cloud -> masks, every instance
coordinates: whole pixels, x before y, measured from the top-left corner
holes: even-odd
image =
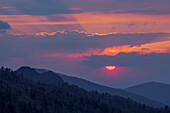
[[[108,56],[104,55],[100,56],[95,55],[88,57],[84,57],[87,59],[82,61],[82,64],[93,68],[98,68],[103,67],[109,65],[114,65],[118,67],[131,67],[148,68],[165,69],[166,71],[170,70],[168,69],[170,66],[170,54],[166,53],[155,53],[145,54],[141,54],[134,52],[130,53],[120,53],[115,56]]]
[[[53,42],[51,42],[55,44],[56,45],[52,45],[48,46],[51,47],[52,46],[54,50],[54,47],[64,51],[68,51],[81,52],[87,51],[89,49],[99,49],[104,50],[105,48],[116,47],[127,45],[130,45],[130,47],[137,46],[144,44],[157,42],[169,40],[168,39],[167,37],[170,37],[170,34],[166,33],[150,33],[142,34],[144,33],[128,34],[120,34],[122,33],[117,34],[93,35],[87,34],[83,32],[71,31],[65,31],[61,32],[57,32],[49,33],[42,32],[44,33],[39,33],[39,37],[38,35],[37,37],[45,39],[48,38],[52,38]],[[42,41],[41,43],[47,43]],[[40,36],[41,35],[43,36]]]
[[[0,60],[0,64],[6,66],[16,69],[22,65],[27,65],[36,67],[40,67],[49,68],[59,72],[70,73],[68,74],[76,75],[99,82],[100,78],[101,83],[110,84],[112,87],[114,83],[115,84],[122,86],[122,84],[127,85],[130,81],[134,83],[145,81],[140,78],[146,78],[145,80],[151,80],[157,75],[159,81],[159,78],[164,78],[165,80],[169,80],[169,73],[165,67],[169,61],[165,62],[164,58],[167,59],[164,54],[162,55],[153,54],[143,55],[140,58],[138,53],[120,53],[114,57],[115,56],[98,55],[97,57],[96,54],[104,54],[107,50],[118,49],[118,52],[127,51],[129,48],[136,51],[137,48],[133,47],[139,45],[148,45],[139,47],[140,49],[144,49],[140,51],[151,51],[153,47],[160,49],[162,45],[168,46],[168,43],[160,44],[160,41],[167,41],[170,35],[166,33],[157,33],[145,34],[141,33],[135,34],[114,34],[96,35],[92,35],[81,32],[71,31],[67,31],[59,32],[51,33],[41,36],[27,35],[16,36],[7,34],[0,35],[0,53],[1,51]],[[110,71],[108,75],[104,67],[106,65],[127,66],[127,68],[121,67],[116,68],[115,72],[111,72]],[[152,63],[145,61],[145,63],[149,63],[149,66],[147,66],[142,62],[144,62],[144,58],[151,59]],[[153,65],[153,61],[155,61],[158,60],[155,64],[159,64],[159,68]],[[142,69],[146,67],[148,69],[140,70],[138,71],[136,68]],[[134,59],[137,63],[129,63]],[[126,61],[128,64],[123,63],[120,61]],[[156,45],[149,45],[151,43],[155,43]],[[139,63],[143,63],[140,67]],[[115,80],[115,77],[120,78]],[[103,82],[104,78],[107,81]],[[88,55],[90,57],[84,57]],[[167,77],[161,77],[165,75]],[[133,69],[133,68],[134,66],[137,66]],[[150,79],[148,77],[153,77]],[[129,46],[125,46],[128,44]],[[159,71],[164,70],[166,71]]]
[[[71,14],[69,18],[67,17],[62,16],[64,15],[48,15],[46,16],[48,19],[48,21],[58,22],[69,21],[76,21],[76,20],[73,15],[72,17]]]
[[[11,59],[24,59],[21,61],[26,62],[28,62],[28,58],[30,64],[37,64],[41,62],[45,64],[52,64],[49,62],[57,62],[62,60],[65,61],[81,61],[86,58],[83,57],[85,56],[98,55],[109,55],[113,56],[119,53],[120,52],[125,52],[129,53],[134,51],[137,52],[142,53],[159,52],[157,53],[163,52],[161,51],[168,48],[163,46],[168,44],[167,39],[170,35],[170,34],[165,33],[137,34],[115,34],[97,35],[93,35],[87,34],[83,32],[71,31],[63,31],[61,32],[57,31],[59,32],[49,33],[39,33],[42,34],[37,36],[31,35],[27,36],[23,35],[16,36],[12,35],[4,34],[4,36],[0,36],[0,50],[3,55],[0,59],[5,59],[7,60],[0,61],[0,63],[7,62],[10,64]],[[159,41],[164,41],[167,43],[163,43]],[[11,63],[15,64],[15,60]],[[168,51],[162,51],[166,53]],[[102,65],[104,64],[100,65],[98,66],[104,66]],[[96,64],[94,62],[94,64],[92,66]]]
[[[0,29],[10,29],[11,27],[7,22],[1,21],[0,22]]]
[[[5,6],[1,7],[0,8],[1,9],[15,9],[15,7]]]
[[[99,49],[103,51],[104,49],[108,48],[118,47],[119,50],[120,46],[124,46],[129,48],[135,46],[139,46],[143,44],[154,43],[163,41],[167,41],[170,36],[170,34],[166,33],[150,33],[142,34],[144,33],[128,34],[120,34],[122,33],[116,34],[94,35],[91,35],[83,32],[71,31],[65,31],[61,32],[57,31],[59,32],[45,33],[46,32],[41,33],[40,32],[38,36],[21,36],[14,36],[10,35],[0,40],[0,45],[5,47],[12,42],[9,41],[13,41],[14,43],[13,44],[15,45],[10,45],[10,47],[13,46],[12,49],[18,49],[27,48],[31,51],[36,51],[34,50],[43,51],[47,49],[48,53],[59,52],[80,53],[90,50],[89,49],[99,50],[97,49]],[[145,48],[149,46],[145,46],[141,48]],[[16,48],[15,46],[16,44],[17,46]],[[18,47],[19,45],[21,48]]]
[[[118,11],[114,11],[114,13],[136,13],[149,14],[147,15],[152,14],[157,15],[170,14],[170,9],[168,10],[161,10],[147,9],[142,10],[138,9],[131,9],[133,10],[128,10]]]
[[[0,22],[0,35],[2,33],[6,33],[7,30],[11,28],[11,27],[7,22],[1,21]]]
[[[79,13],[83,11],[79,10],[70,10],[71,7],[68,6],[68,2],[65,0],[28,0],[30,1],[26,0],[15,0],[17,1],[13,1],[6,3],[7,4],[11,6],[15,6],[19,13],[20,12],[21,12],[25,14],[34,15],[43,15],[60,14],[66,14]],[[3,4],[3,0],[2,3]],[[5,1],[4,3],[5,5]]]
[[[132,27],[135,26],[135,23],[132,23],[128,24],[128,27]]]
[[[150,48],[141,48],[141,50],[150,50]]]
[[[16,7],[16,8],[19,12],[23,12],[24,14],[39,15],[59,14],[67,14],[78,13],[86,11],[91,11],[108,12],[112,11],[116,13],[135,13],[154,14],[170,14],[170,10],[169,6],[170,2],[169,0],[163,0],[165,1],[159,0],[141,0],[143,1],[135,0],[90,0],[78,0],[80,1],[74,0],[14,0],[7,0],[9,1],[0,0],[2,5],[1,6],[4,7],[3,5],[6,5],[12,7]]]

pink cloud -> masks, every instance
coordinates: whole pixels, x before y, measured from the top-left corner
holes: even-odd
[[[8,6],[2,6],[4,7],[0,7],[0,9],[16,9],[16,7]]]

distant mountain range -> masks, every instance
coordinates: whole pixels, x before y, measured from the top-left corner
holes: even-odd
[[[21,72],[24,76],[25,77],[37,82],[38,81],[44,82],[47,83],[59,83],[66,82],[71,85],[72,84],[79,86],[79,87],[89,91],[97,91],[101,93],[108,93],[114,95],[120,96],[133,99],[134,100],[140,103],[156,107],[162,107],[166,104],[163,104],[160,102],[153,99],[154,100],[145,97],[138,94],[126,91],[122,89],[118,89],[105,86],[94,83],[80,78],[69,76],[59,73],[57,73],[44,69],[31,68],[26,66],[19,68],[16,72],[21,74]]]
[[[8,68],[1,67],[0,70],[0,113],[170,113],[170,110],[168,106],[166,106],[163,108],[156,108],[142,104],[138,103],[131,99],[113,95],[106,93],[100,93],[96,91],[88,91],[75,85],[69,85],[68,83],[64,83],[58,75],[54,73],[49,71],[37,74],[33,68],[25,67],[20,68],[17,73],[12,70]],[[50,79],[46,80],[41,78],[40,76],[45,77],[47,76],[52,77],[56,76],[58,82],[49,82]],[[29,76],[33,73],[35,73],[31,75],[39,76],[32,79],[25,78]],[[22,72],[29,73],[23,76]]]
[[[166,84],[155,82],[148,82],[150,83],[146,83],[138,85],[132,87],[126,88],[124,90],[140,95],[141,95],[148,98],[153,100],[158,101],[165,104],[170,106],[170,84]]]

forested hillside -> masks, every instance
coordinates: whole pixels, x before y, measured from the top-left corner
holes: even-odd
[[[21,74],[22,73],[25,79],[26,78],[32,80],[36,82],[40,81],[41,82],[49,84],[52,83],[62,83],[66,82],[70,85],[75,85],[88,91],[98,91],[100,93],[108,93],[112,95],[121,96],[127,98],[129,98],[139,103],[145,104],[151,106],[158,108],[164,107],[165,105],[159,102],[155,101],[152,100],[142,96],[125,91],[121,89],[114,88],[105,86],[91,82],[87,80],[75,77],[74,77],[59,73],[56,73],[46,69],[39,69],[26,66],[23,66],[18,69],[15,71],[19,74]]]
[[[129,99],[126,99],[122,97],[109,95],[110,94],[99,94],[97,91],[89,92],[74,85],[69,85],[66,83],[47,84],[39,82],[37,82],[37,83],[23,77],[22,74],[17,74],[13,71],[7,68],[2,67],[0,70],[0,113],[170,113],[168,107],[164,107],[167,109],[158,109],[150,107],[145,105],[139,104]]]

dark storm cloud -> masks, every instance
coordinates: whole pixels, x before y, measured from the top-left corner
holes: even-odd
[[[87,60],[82,61],[82,64],[90,67],[97,68],[103,67],[109,65],[114,65],[120,67],[134,67],[147,68],[159,69],[163,69],[167,71],[169,71],[170,63],[170,54],[166,53],[155,53],[145,54],[141,54],[134,52],[130,53],[120,53],[115,56],[109,56],[103,55],[105,56],[100,56],[94,55],[96,56],[85,57]]]

